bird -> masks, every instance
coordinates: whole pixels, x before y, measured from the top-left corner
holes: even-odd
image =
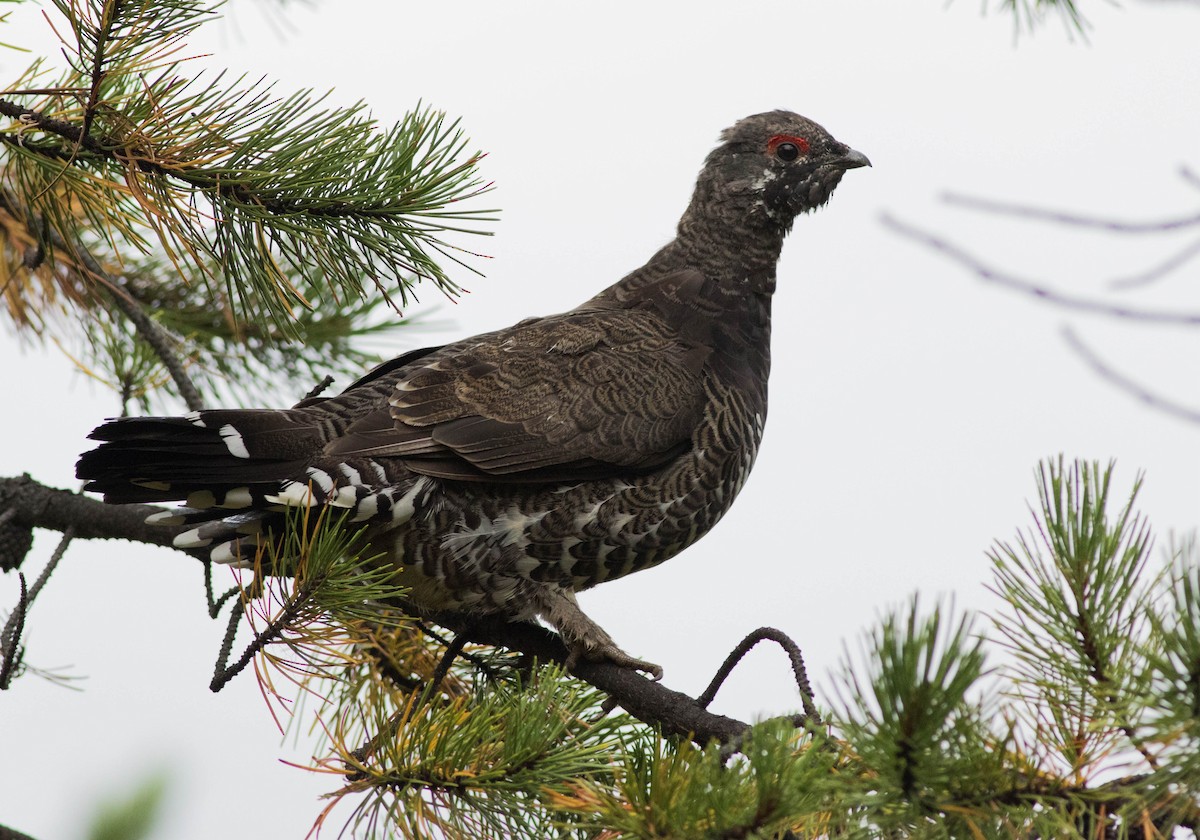
[[[696,542],[726,514],[754,465],[767,413],[771,312],[778,258],[796,217],[825,205],[847,170],[872,165],[865,155],[834,139],[821,125],[790,111],[777,110],[746,117],[724,131],[705,161],[675,236],[640,267],[574,309],[439,346],[412,350],[372,369],[337,396],[309,398],[288,409],[211,409],[174,417],[131,417],[109,420],[88,435],[101,444],[79,457],[76,475],[109,503],[182,502],[150,518],[178,529],[173,545],[218,563],[247,564],[267,541],[281,542],[289,509],[330,505],[364,533],[397,584],[408,588],[407,607],[420,615],[500,616],[509,621],[543,621],[558,631],[569,653],[567,662],[607,661],[661,678],[661,667],[628,654],[579,607],[576,592],[662,563]]]

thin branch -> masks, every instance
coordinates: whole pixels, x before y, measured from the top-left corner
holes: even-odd
[[[489,679],[497,679],[499,675],[496,672],[484,658],[471,652],[463,650],[460,644],[458,654],[468,661]],[[443,635],[431,629],[425,622],[417,621],[414,625],[421,633],[444,647],[448,648],[458,640],[447,640]],[[414,608],[408,611],[415,615],[418,611]]]
[[[240,586],[234,585],[219,597],[215,597],[212,582],[212,561],[205,556],[202,560],[204,571],[204,577],[206,597],[206,602],[210,618],[215,619],[226,601],[243,591]]]
[[[1200,189],[1200,175],[1199,175],[1187,166],[1186,165],[1181,167],[1180,174],[1181,178],[1189,185]]]
[[[81,242],[70,242],[58,231],[48,225],[42,217],[21,205],[7,190],[0,194],[0,207],[16,219],[25,219],[27,227],[36,242],[48,238],[55,249],[67,254],[102,287],[108,291],[113,302],[128,319],[142,338],[153,350],[165,367],[189,410],[195,411],[203,408],[203,401],[175,349],[180,340],[172,336],[147,313],[144,308],[124,290],[119,280],[106,272],[100,263]]]
[[[245,669],[255,656],[269,644],[283,638],[284,632],[292,625],[296,618],[309,608],[309,601],[319,584],[311,582],[303,584],[296,595],[264,630],[258,632],[234,664],[226,668],[225,664],[231,651],[233,638],[240,614],[235,608],[232,612],[227,634],[222,646],[210,687],[213,692],[219,692],[232,678]]]
[[[145,523],[146,516],[165,510],[160,507],[142,504],[113,506],[75,492],[49,487],[34,480],[27,475],[0,478],[0,511],[14,510],[13,520],[28,528],[40,528],[65,533],[68,528],[74,528],[74,539],[125,539],[152,545],[172,547],[173,529]]]
[[[812,722],[820,726],[821,719],[814,703],[814,695],[800,648],[792,639],[780,630],[769,627],[762,627],[747,635],[727,657],[706,689],[696,700],[699,706],[706,709],[710,704],[725,681],[747,653],[761,641],[772,641],[779,645],[788,655],[792,666],[794,679],[801,697],[806,717]]]
[[[1142,273],[1124,278],[1115,279],[1109,282],[1109,288],[1115,290],[1122,290],[1141,287],[1153,283],[1180,268],[1200,253],[1200,238],[1189,244],[1160,264]]]
[[[1065,309],[1142,322],[1192,326],[1200,324],[1200,312],[1140,309],[1121,305],[1115,305],[1092,299],[1076,297],[1058,292],[1022,278],[1001,272],[945,239],[899,220],[885,212],[881,218],[883,224],[897,233],[957,262],[971,271],[981,280],[1039,299]]]
[[[86,267],[111,293],[112,300],[133,325],[139,334],[154,351],[167,370],[189,410],[197,411],[203,408],[204,402],[198,390],[187,373],[180,357],[175,353],[174,345],[179,342],[146,313],[145,309],[116,285],[115,278],[104,274],[92,257],[81,247],[79,252]]]
[[[62,538],[52,554],[45,567],[29,592],[29,603],[32,604],[55,570],[64,555],[67,548],[74,536],[74,527],[69,525],[64,532]]]
[[[95,43],[95,48],[91,73],[91,83],[87,101],[84,110],[81,131],[82,136],[86,137],[90,135],[90,131],[99,102],[100,88],[104,75],[105,48],[110,38],[113,25],[118,13],[115,2],[112,6],[106,6],[107,16],[107,25],[99,30]]]
[[[607,662],[578,661],[572,674],[615,698],[621,707],[643,722],[660,727],[665,734],[686,737],[702,745],[714,740],[726,743],[739,736],[750,725],[742,721],[709,712],[688,695],[670,689],[633,670]],[[568,652],[560,637],[545,628],[531,623],[513,623],[497,617],[474,620],[459,616],[445,614],[431,617],[440,624],[458,632],[466,632],[471,641],[520,651],[542,662],[566,663]]]
[[[431,695],[438,690],[441,683],[448,674],[455,658],[461,654],[467,642],[467,637],[465,633],[458,633],[447,646],[433,673],[427,689],[427,694]]]
[[[231,612],[227,624],[226,629],[214,668],[214,675],[210,685],[210,690],[217,692],[234,676],[245,668],[248,658],[239,666],[235,665],[233,670],[226,667],[242,616],[241,612],[235,608]],[[216,617],[215,613],[212,617]]]
[[[1006,215],[1041,221],[1048,221],[1064,225],[1097,229],[1109,232],[1137,234],[1174,231],[1185,228],[1200,226],[1200,214],[1171,218],[1148,222],[1127,222],[1066,212],[951,193],[945,193],[941,198],[947,203],[978,211],[1001,215]]]
[[[1151,408],[1195,424],[1200,424],[1200,411],[1192,409],[1158,395],[1143,386],[1133,379],[1117,371],[1109,365],[1097,354],[1068,326],[1062,326],[1061,333],[1068,345],[1103,379]]]
[[[329,387],[334,383],[334,377],[327,374],[305,395],[304,400],[315,399]]]
[[[8,690],[19,658],[18,653],[29,602],[25,576],[22,572],[18,572],[20,591],[17,604],[0,633],[0,654],[3,658],[0,662],[0,690]]]
[[[410,714],[410,708],[396,711],[378,732],[360,747],[351,753],[351,759],[346,765],[347,781],[354,782],[366,778],[364,767],[376,752],[380,744],[395,736],[403,722]],[[416,701],[418,707],[423,704],[432,702],[441,683],[448,674],[455,658],[461,654],[468,640],[465,633],[459,632],[448,644],[433,673],[431,680],[425,685]]]

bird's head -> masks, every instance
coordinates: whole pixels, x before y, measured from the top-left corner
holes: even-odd
[[[795,216],[821,206],[827,201],[846,170],[871,165],[866,156],[837,141],[820,125],[794,113],[779,110],[746,117],[722,133],[720,145],[709,155],[697,183],[695,206],[701,206],[727,224],[790,229]]]

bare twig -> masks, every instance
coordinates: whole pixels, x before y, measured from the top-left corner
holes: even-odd
[[[1113,280],[1108,283],[1110,289],[1117,290],[1124,290],[1148,285],[1177,270],[1200,253],[1200,238],[1190,243],[1157,266],[1139,274]]]
[[[63,533],[62,538],[52,554],[50,559],[30,590],[28,599],[30,604],[36,599],[63,557],[67,548],[74,536],[74,526],[68,526]]]
[[[305,395],[304,400],[313,399],[317,397],[333,384],[334,380],[332,375],[327,375],[319,382]]]
[[[719,689],[745,655],[761,641],[772,641],[779,645],[788,655],[792,666],[794,678],[801,697],[806,716],[812,722],[820,726],[821,720],[815,705],[813,691],[808,677],[801,650],[794,640],[778,629],[767,627],[762,627],[747,635],[727,657],[708,686],[695,702],[702,708],[707,708],[715,697]]]
[[[32,605],[63,557],[68,546],[74,535],[74,526],[68,526],[65,530],[62,538],[32,588],[26,588],[26,579],[23,573],[18,573],[20,592],[17,605],[14,609],[0,634],[0,690],[8,690],[18,663],[21,638],[27,617]],[[5,518],[16,512],[11,508],[3,513]]]
[[[1185,165],[1181,167],[1180,174],[1181,178],[1189,185],[1200,189],[1200,176],[1190,168]]]
[[[277,617],[271,621],[265,629],[257,633],[236,662],[227,668],[224,666],[232,647],[232,635],[227,633],[210,687],[213,692],[218,692],[235,676],[243,670],[257,654],[270,644],[283,638],[284,634],[297,618],[310,606],[309,602],[319,585],[319,581],[310,581],[303,584]],[[231,613],[229,629],[236,633],[237,619],[241,616],[235,608]]]
[[[18,572],[18,576],[20,591],[17,603],[0,633],[0,690],[8,690],[18,661],[18,653],[29,603],[26,579],[22,572]]]
[[[1093,299],[1076,297],[1058,292],[1025,279],[1001,272],[945,239],[899,220],[885,212],[881,219],[882,223],[897,233],[913,240],[936,252],[957,262],[973,272],[979,279],[1038,299],[1065,309],[1136,321],[1188,326],[1200,325],[1200,312],[1145,309],[1107,303]]]
[[[209,688],[214,692],[220,691],[229,680],[243,669],[248,662],[250,657],[242,657],[246,660],[230,669],[226,667],[241,618],[241,613],[236,607],[231,611],[227,624],[226,629],[214,668],[214,675]]]
[[[205,557],[202,562],[204,566],[204,577],[206,597],[206,602],[210,618],[215,619],[218,615],[224,603],[242,591],[240,586],[235,585],[218,597],[215,597],[212,582],[212,561]]]
[[[1021,204],[1004,202],[952,193],[946,193],[941,197],[945,202],[969,209],[996,214],[1014,216],[1040,221],[1050,221],[1058,224],[1103,230],[1108,232],[1137,234],[1175,231],[1181,229],[1200,226],[1200,214],[1171,218],[1148,222],[1126,222],[1107,218],[1095,217]]]
[[[443,680],[448,674],[455,658],[462,653],[464,647],[467,642],[467,637],[465,633],[457,633],[446,648],[433,673],[427,691],[430,695],[437,690]]]
[[[1101,378],[1132,396],[1149,407],[1192,423],[1200,424],[1200,411],[1179,404],[1152,392],[1131,378],[1115,370],[1101,358],[1068,326],[1063,326],[1061,332],[1065,341]]]
[[[487,677],[491,679],[497,679],[499,675],[483,657],[462,649],[462,645],[459,645],[458,654],[468,661]],[[459,640],[449,640],[429,627],[425,622],[418,621],[414,624],[420,632],[427,637],[448,648]],[[409,614],[416,614],[416,609],[408,609]]]

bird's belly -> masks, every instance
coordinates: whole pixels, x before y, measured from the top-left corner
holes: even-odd
[[[647,568],[669,559],[702,537],[725,513],[751,471],[762,423],[759,419],[741,445],[723,450],[697,449],[665,469],[647,475],[538,488],[493,488],[495,492],[479,493],[479,486],[442,484],[436,504],[388,536],[394,540],[392,559],[404,566],[396,581],[411,588],[411,601],[425,609],[527,615],[531,590],[550,584],[577,591]]]

